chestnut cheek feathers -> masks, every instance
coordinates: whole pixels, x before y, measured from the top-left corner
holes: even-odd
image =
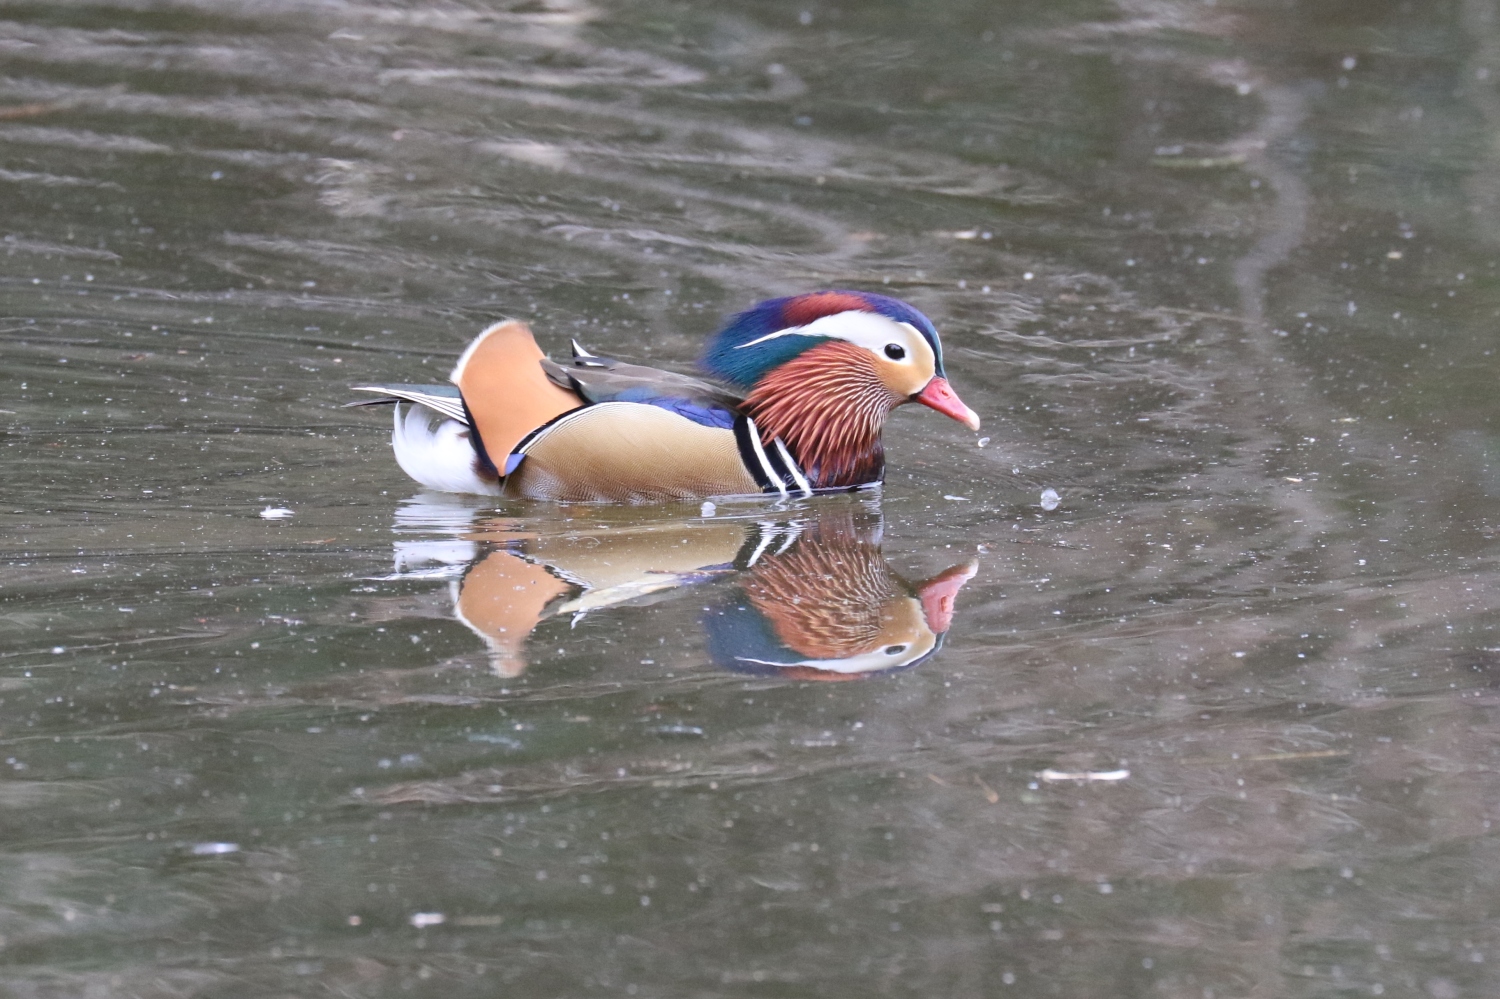
[[[929,363],[924,364],[920,357],[913,362],[900,363],[889,361],[882,357],[871,357],[874,373],[886,390],[890,392],[893,406],[898,405],[916,396],[933,377],[933,366]]]
[[[973,431],[978,431],[980,424],[980,417],[962,401],[945,378],[934,376],[920,392],[912,396],[912,400],[927,406],[965,425]]]

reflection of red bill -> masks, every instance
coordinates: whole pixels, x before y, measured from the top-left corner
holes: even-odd
[[[974,431],[978,431],[981,418],[960,399],[945,377],[933,377],[921,392],[912,398],[917,401],[965,425]]]
[[[946,633],[951,625],[956,597],[959,591],[978,571],[978,561],[972,561],[966,564],[953,566],[936,576],[918,585],[917,589],[928,627],[936,634]]]

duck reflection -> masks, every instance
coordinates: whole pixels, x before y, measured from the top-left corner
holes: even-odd
[[[757,525],[762,535],[729,596],[704,616],[710,656],[716,664],[740,672],[778,675],[795,679],[844,680],[912,667],[936,652],[951,624],[955,594],[978,571],[976,562],[957,565],[926,581],[910,584],[890,568],[881,554],[879,520],[863,525],[849,516],[825,515],[804,524],[793,523],[779,529]]]
[[[642,523],[595,520],[615,514],[590,512],[588,528],[530,529],[520,520],[478,520],[456,541],[397,544],[398,574],[432,574],[434,562],[460,574],[451,587],[454,616],[486,642],[496,673],[510,677],[524,671],[526,639],[541,622],[560,615],[571,616],[575,625],[586,614],[608,608],[674,598],[682,588],[709,584],[715,595],[701,616],[711,662],[732,671],[807,680],[846,680],[911,668],[937,652],[951,624],[956,594],[978,569],[975,562],[956,565],[925,581],[911,584],[890,568],[881,554],[882,517],[869,504],[817,503],[777,520],[706,517]]]

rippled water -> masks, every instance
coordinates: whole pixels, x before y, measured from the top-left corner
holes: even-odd
[[[1500,21],[1491,4],[1125,0],[1002,4],[373,3],[178,3],[0,4],[0,715],[0,988],[18,996],[583,995],[1489,996],[1500,990],[1496,587]],[[387,414],[341,408],[353,383],[440,379],[474,331],[503,314],[526,317],[555,354],[574,336],[595,350],[685,370],[722,316],[764,297],[833,284],[906,297],[938,321],[956,388],[984,417],[988,446],[931,413],[899,412],[887,433],[891,475],[879,499],[633,509],[507,505],[420,493],[389,456]]]

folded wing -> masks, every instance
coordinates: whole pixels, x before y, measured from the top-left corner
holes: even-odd
[[[725,427],[730,425],[743,400],[743,395],[724,387],[692,376],[589,354],[574,343],[575,357],[566,365],[544,359],[542,366],[548,378],[556,385],[575,393],[588,403],[631,402],[658,406],[676,412],[704,425]]]

